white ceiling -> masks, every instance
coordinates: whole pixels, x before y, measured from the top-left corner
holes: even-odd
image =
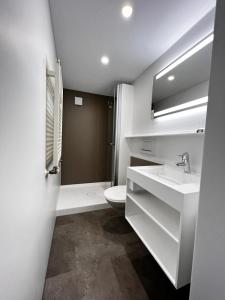
[[[132,18],[128,20],[123,19],[121,15],[121,8],[124,4],[124,0],[50,0],[50,3],[57,55],[61,59],[63,70],[63,79],[65,88],[107,95],[112,95],[114,86],[116,82],[132,82],[151,64],[158,58],[184,34],[215,6],[216,0],[132,0],[128,3],[132,3],[134,10]],[[105,54],[110,57],[110,64],[104,67],[100,62],[100,57]]]

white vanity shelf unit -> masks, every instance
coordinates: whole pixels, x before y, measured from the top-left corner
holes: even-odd
[[[197,197],[184,197],[182,202],[176,200],[176,196],[170,204],[164,197],[160,197],[160,193],[151,190],[143,178],[137,179],[132,173],[128,167],[127,184],[127,196],[125,214],[127,220],[170,280],[177,289],[189,283],[190,283],[195,229],[197,205],[198,201]]]
[[[140,138],[157,137],[175,136],[186,136],[190,135],[199,136],[203,136],[205,133],[205,129],[203,128],[199,129],[193,130],[173,131],[155,132],[150,133],[138,134],[128,134],[124,137],[128,139],[133,138]]]

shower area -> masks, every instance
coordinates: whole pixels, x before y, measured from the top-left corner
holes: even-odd
[[[63,98],[63,117],[62,140],[61,184],[60,195],[57,210],[57,216],[90,211],[96,209],[108,208],[109,206],[104,197],[104,190],[110,187],[118,184],[118,158],[120,131],[120,99],[119,95],[120,85],[116,86],[113,97],[99,95],[72,90],[64,89]]]

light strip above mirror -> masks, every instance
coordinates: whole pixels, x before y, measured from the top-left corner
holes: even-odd
[[[173,107],[156,112],[154,112],[154,118],[155,118],[166,115],[176,112],[182,111],[188,109],[205,105],[208,103],[208,97],[204,97],[191,101],[187,102]]]
[[[156,80],[157,80],[162,77],[173,69],[180,64],[196,53],[209,44],[214,41],[214,34],[212,33],[197,44],[192,48],[186,52],[176,60],[155,76]]]

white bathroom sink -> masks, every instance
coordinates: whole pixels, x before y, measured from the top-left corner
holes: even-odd
[[[156,166],[132,167],[128,167],[128,178],[132,181],[139,185],[154,195],[173,207],[178,210],[182,210],[184,200],[190,199],[194,199],[198,200],[199,193],[200,187],[200,176],[193,174],[188,174],[184,173],[183,168],[173,167],[166,165]]]
[[[156,179],[156,181],[159,176],[158,180],[164,180],[171,184],[177,185],[190,184],[199,184],[200,180],[200,177],[196,175],[184,173],[183,169],[174,168],[166,165],[161,166],[145,167],[143,169],[137,170],[147,175],[145,176],[150,176]]]

